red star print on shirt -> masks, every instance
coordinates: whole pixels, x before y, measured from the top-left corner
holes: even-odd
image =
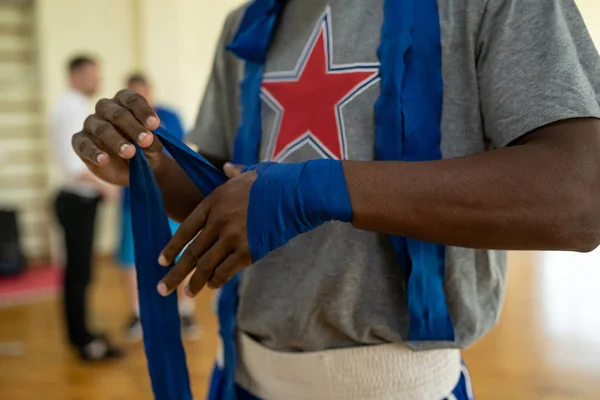
[[[267,74],[263,77],[262,92],[263,98],[279,113],[275,125],[275,130],[270,147],[269,158],[274,161],[281,161],[288,154],[308,141],[323,157],[337,159],[347,159],[344,130],[341,115],[341,109],[344,105],[378,78],[378,64],[332,65],[329,10],[327,10],[318,24],[301,56],[296,69],[285,76],[281,73]]]

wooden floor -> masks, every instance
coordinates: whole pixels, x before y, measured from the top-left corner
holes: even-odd
[[[600,252],[587,255],[561,253],[533,254],[518,253],[511,255],[508,290],[504,311],[499,326],[477,345],[465,352],[464,356],[470,368],[477,398],[485,400],[557,400],[561,399],[600,400]],[[44,303],[0,310],[0,342],[22,342],[25,354],[18,356],[6,355],[13,347],[0,344],[0,400],[131,400],[152,398],[145,367],[142,344],[127,346],[128,357],[112,364],[92,366],[81,364],[68,350],[63,341],[59,321],[59,304],[53,300]],[[209,311],[210,293],[200,295],[198,314],[203,323],[205,333],[200,341],[188,343],[186,348],[195,399],[203,399],[216,346],[216,321]],[[100,265],[97,271],[97,281],[93,296],[97,322],[117,336],[127,314],[125,298],[115,269],[108,265]]]

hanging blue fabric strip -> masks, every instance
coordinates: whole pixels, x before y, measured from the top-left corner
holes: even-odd
[[[160,296],[155,287],[168,270],[159,265],[157,261],[160,252],[171,238],[171,234],[160,191],[154,179],[152,172],[142,151],[138,148],[137,155],[130,161],[130,178],[132,223],[141,321],[144,333],[144,344],[154,396],[158,400],[192,400],[184,349],[181,340],[180,323],[176,293],[166,297]]]
[[[157,263],[160,252],[171,238],[171,233],[161,194],[147,161],[143,152],[140,147],[130,163],[130,179],[132,220],[141,320],[144,333],[144,342],[150,376],[156,400],[187,400],[192,398],[183,346],[181,340],[180,323],[176,293],[166,297],[159,296],[156,286],[168,270]],[[226,181],[227,177],[208,162],[162,128],[155,131],[166,149],[205,196]]]
[[[385,17],[382,29],[382,38],[378,53],[380,58],[381,94],[375,105],[376,117],[376,155],[379,160],[425,161],[441,159],[441,113],[443,90],[441,70],[441,41],[437,1],[389,0],[385,2]],[[390,240],[407,275],[407,300],[410,318],[409,341],[454,341],[454,331],[443,288],[443,281],[445,273],[445,246],[392,236]]]
[[[406,78],[404,82],[404,91],[407,101],[403,109],[406,116],[404,134],[406,138],[403,155],[404,161],[427,161],[441,159],[441,125],[443,90],[441,42],[441,34],[437,1],[415,1],[415,21],[430,21],[426,24],[416,24],[413,28],[413,49],[407,61]],[[412,270],[408,286],[409,293],[415,293],[408,298],[409,309],[413,314],[410,327],[411,340],[455,341],[455,334],[443,287],[446,265],[445,260],[446,246],[407,238],[408,250],[411,258]]]

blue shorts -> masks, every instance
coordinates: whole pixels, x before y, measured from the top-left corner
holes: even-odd
[[[125,269],[133,268],[135,265],[134,244],[133,239],[132,225],[131,212],[128,208],[124,207],[122,212],[121,225],[121,235],[119,248],[117,256],[117,260],[121,267]],[[168,221],[173,234],[178,228],[180,224],[172,220]]]

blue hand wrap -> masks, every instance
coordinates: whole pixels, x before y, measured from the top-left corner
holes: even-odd
[[[325,159],[290,164],[282,164],[270,162],[260,164],[244,170],[256,170],[258,176],[251,189],[247,222],[248,240],[253,262],[256,262],[272,251],[284,245],[296,236],[309,231],[328,221],[335,220],[351,223],[353,214],[341,161]]]
[[[130,162],[130,184],[132,223],[141,319],[144,335],[144,344],[154,396],[158,400],[192,400],[184,349],[181,341],[180,322],[176,293],[163,297],[156,291],[156,286],[169,270],[158,264],[158,256],[171,237],[171,233],[160,190],[144,154],[139,147],[137,153]],[[160,127],[155,133],[161,140],[164,146],[202,192],[206,195],[227,180],[226,176],[176,138]]]

